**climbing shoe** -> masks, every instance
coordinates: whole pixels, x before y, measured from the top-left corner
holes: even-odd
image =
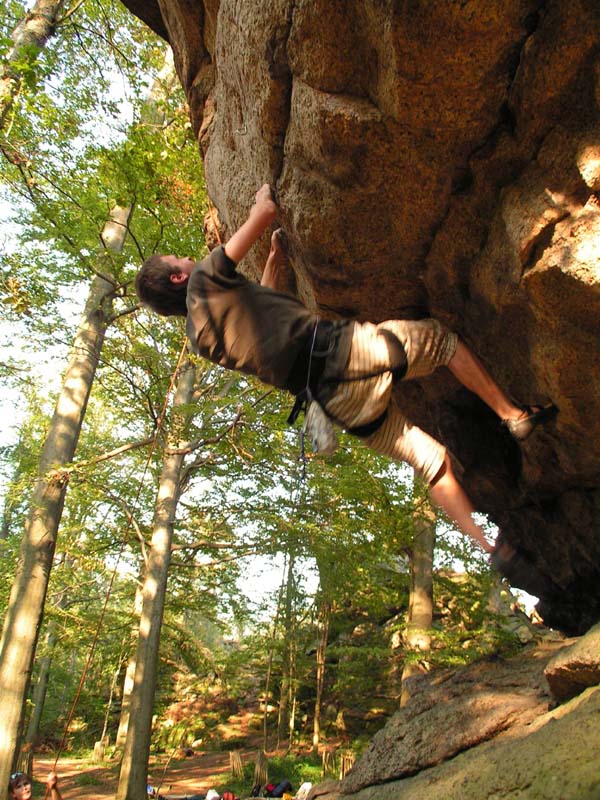
[[[535,406],[531,407],[524,407],[525,415],[515,420],[511,419],[506,419],[502,421],[503,424],[514,438],[520,441],[527,439],[538,425],[556,414],[558,410],[554,404],[550,404],[542,407]]]

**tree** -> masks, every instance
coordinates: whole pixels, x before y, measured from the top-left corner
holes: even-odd
[[[71,9],[67,0],[38,0],[17,25],[12,32],[13,45],[5,57],[0,78],[0,131],[5,128],[10,110],[24,82],[34,80],[36,73],[36,60],[40,51],[46,44],[49,38],[55,34],[58,25],[66,20],[81,4],[84,0],[75,0]]]
[[[0,746],[0,785],[6,786],[17,756],[34,656],[42,620],[47,588],[55,550],[57,534],[68,484],[68,473],[64,468],[73,458],[104,339],[111,315],[115,284],[98,275],[93,282],[80,327],[76,336],[70,361],[41,456],[37,480],[31,499],[29,517],[22,540],[19,563],[11,591],[0,644],[0,691],[3,697],[4,733]]]
[[[312,746],[314,752],[318,752],[318,746],[320,741],[321,725],[321,712],[325,681],[325,664],[332,608],[331,600],[327,599],[319,604],[318,627],[318,640],[316,654],[315,702],[314,706]]]
[[[414,491],[419,501],[414,510],[414,536],[410,551],[411,580],[409,605],[404,636],[405,661],[402,674],[401,706],[405,706],[410,697],[410,677],[428,671],[427,655],[431,645],[431,633],[433,614],[433,558],[436,528],[436,514],[424,492],[416,474],[413,481],[416,490],[420,485],[421,491]]]
[[[169,433],[169,446],[165,452],[157,496],[150,552],[142,590],[142,608],[139,628],[135,675],[130,705],[129,720],[117,794],[118,799],[143,797],[146,787],[159,646],[176,511],[181,487],[181,473],[184,462],[185,450],[181,447],[186,431],[186,420],[190,414],[190,406],[194,391],[194,369],[189,362],[183,367],[179,376],[174,403],[174,412],[184,412],[175,421]]]

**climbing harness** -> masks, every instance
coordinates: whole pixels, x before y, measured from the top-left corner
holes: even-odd
[[[320,319],[316,319],[308,360],[307,376],[305,386],[297,395],[291,412],[287,420],[288,424],[293,424],[303,410],[305,417],[301,431],[301,459],[305,459],[305,436],[309,437],[314,452],[329,455],[337,450],[338,440],[332,422],[338,425],[349,433],[358,437],[365,438],[375,433],[386,420],[387,410],[374,419],[362,425],[349,428],[345,423],[324,410],[316,398],[313,390],[318,382],[322,385],[348,383],[366,380],[391,372],[394,383],[401,380],[405,376],[407,369],[407,360],[405,351],[400,341],[393,332],[385,328],[380,328],[378,333],[386,339],[391,355],[392,365],[357,376],[321,379],[320,374],[324,367],[324,359],[317,377],[311,374],[313,354],[325,359],[331,350],[315,352],[315,345]]]
[[[318,316],[314,326],[309,353],[305,387],[297,395],[291,412],[288,418],[288,424],[293,424],[300,413],[304,411],[304,423],[300,432],[300,459],[305,463],[305,444],[306,436],[310,439],[312,448],[315,453],[332,454],[337,449],[338,439],[332,423],[315,397],[311,389],[311,384],[313,357],[317,355],[324,359],[330,351],[315,351],[315,347],[320,320]]]

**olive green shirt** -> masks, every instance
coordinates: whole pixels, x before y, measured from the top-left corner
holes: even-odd
[[[197,263],[188,281],[187,300],[187,334],[196,353],[221,366],[255,376],[270,385],[297,393],[306,380],[294,373],[294,366],[305,362],[310,349],[318,317],[312,313],[296,298],[250,281],[237,271],[236,265],[226,254],[223,247],[217,247],[205,258]],[[351,338],[351,327],[347,321],[336,322],[335,348],[327,358],[328,373],[338,366],[340,375],[348,358]]]

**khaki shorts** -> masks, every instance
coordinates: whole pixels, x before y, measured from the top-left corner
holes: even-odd
[[[441,467],[446,454],[445,447],[409,421],[399,409],[392,396],[393,377],[390,370],[395,366],[391,360],[385,337],[378,333],[383,327],[395,334],[404,347],[407,358],[407,371],[404,379],[422,377],[449,363],[456,350],[457,336],[436,320],[427,319],[417,321],[391,320],[375,325],[371,323],[356,323],[349,358],[343,377],[348,381],[338,384],[333,394],[324,404],[325,411],[335,420],[350,430],[378,419],[387,409],[385,421],[373,434],[362,437],[370,447],[380,453],[408,463],[430,483]],[[360,375],[367,375],[380,370],[387,370],[373,377],[361,379]]]

